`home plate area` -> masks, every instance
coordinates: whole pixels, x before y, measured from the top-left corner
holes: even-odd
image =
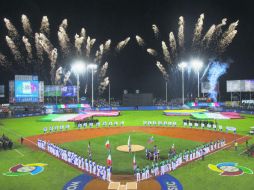
[[[126,182],[126,184],[122,184],[119,182],[110,182],[108,188],[108,190],[136,190],[137,188],[137,182]]]

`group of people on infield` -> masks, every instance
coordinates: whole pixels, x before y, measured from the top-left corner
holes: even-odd
[[[143,121],[144,126],[167,126],[176,127],[177,126],[177,122],[175,121]]]
[[[62,132],[64,130],[69,130],[70,126],[68,123],[67,125],[63,126],[65,125],[61,125],[57,126],[59,125],[54,126],[46,127],[43,128],[43,132],[44,134],[49,133],[58,132],[58,131]]]
[[[193,127],[197,128],[201,127],[203,130],[206,126],[206,128],[216,130],[214,131],[218,130],[222,132],[223,128],[222,125],[218,125],[217,123],[213,122],[204,122],[196,121],[184,120],[183,122],[183,126],[186,127],[195,128]]]
[[[218,140],[202,145],[198,146],[195,148],[191,150],[185,150],[185,151],[178,154],[176,154],[175,146],[173,144],[170,151],[169,152],[168,159],[166,160],[153,162],[151,167],[148,165],[142,169],[137,166],[134,170],[137,182],[147,179],[154,176],[163,175],[168,172],[172,171],[176,169],[183,164],[190,161],[201,158],[202,158],[203,161],[205,155],[210,153],[211,152],[221,148],[225,146],[226,143],[224,139],[220,139],[222,140]]]
[[[111,121],[107,122],[105,121],[101,123],[99,122],[94,123],[92,122],[77,122],[77,126],[79,130],[80,129],[84,128],[84,129],[88,127],[92,128],[94,125],[97,128],[101,126],[103,127],[120,126],[124,126],[124,121],[119,121],[121,122],[115,121]],[[68,124],[64,125],[60,125],[45,127],[43,128],[43,132],[44,134],[49,133],[57,132],[61,132],[65,130],[66,131],[70,129],[70,125]]]
[[[52,143],[48,142],[44,140],[38,139],[37,142],[38,149],[39,148],[43,150],[46,151],[59,159],[63,160],[71,165],[72,165],[84,171],[94,175],[104,180],[111,181],[111,179],[112,167],[110,166],[105,167],[107,166],[100,165],[90,159],[87,159],[81,156],[80,156],[74,152],[67,150],[56,145]]]
[[[101,122],[78,122],[77,125],[78,129],[89,127],[92,128],[94,125],[97,128],[101,126],[104,127],[119,126],[124,126],[124,121],[119,121],[121,122],[115,121],[108,121],[110,122],[102,121],[104,122],[99,123]]]

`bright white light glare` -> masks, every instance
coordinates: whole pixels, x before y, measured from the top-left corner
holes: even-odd
[[[179,67],[182,69],[186,67],[187,65],[187,63],[185,62],[180,62],[182,63],[178,64],[178,68]]]
[[[72,65],[71,70],[76,73],[84,73],[86,68],[85,63],[83,61],[79,60],[75,61]]]
[[[198,71],[202,68],[203,64],[203,62],[201,60],[197,59],[193,59],[192,61],[191,59],[191,64],[194,69]]]
[[[89,64],[88,65],[88,69],[97,69],[98,65],[97,67],[97,64],[91,64],[93,63]]]

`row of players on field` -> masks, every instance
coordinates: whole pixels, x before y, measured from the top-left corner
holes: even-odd
[[[99,178],[109,181],[111,180],[111,176],[112,168],[111,166],[107,166],[100,165],[90,159],[85,159],[77,154],[73,152],[60,147],[52,143],[44,141],[45,140],[38,139],[37,142],[37,146],[41,149],[45,151],[46,151],[59,159],[63,160],[68,163],[91,174],[95,175]]]
[[[60,132],[64,130],[68,130],[70,127],[70,126],[68,123],[67,125],[63,126],[65,125],[54,126],[46,127],[43,128],[43,132],[45,133],[50,132],[48,133],[55,132],[60,131]],[[100,122],[96,122],[95,124],[92,122],[89,123],[85,122],[81,122],[77,123],[78,130],[79,129],[88,127],[92,128],[94,126],[98,127],[97,128],[101,126],[101,123]],[[124,121],[122,121],[118,124],[118,122],[110,122],[106,123],[108,122],[103,122],[102,125],[104,127],[118,126],[121,125],[119,126],[124,126]]]
[[[117,121],[113,122],[107,122],[105,121],[101,123],[99,122],[94,123],[92,122],[89,123],[85,122],[78,122],[77,125],[78,129],[90,127],[91,128],[95,126],[97,128],[101,126],[103,127],[120,126],[124,126],[124,121],[122,121],[118,123]],[[203,130],[206,126],[208,129],[212,129],[222,131],[223,129],[222,125],[219,125],[207,123],[189,122],[185,122],[184,120],[183,125],[185,127],[189,127],[187,126],[191,127],[189,128],[196,127],[196,128],[201,127]],[[175,127],[177,126],[177,122],[173,121],[150,121],[145,121],[143,122],[144,126],[171,126]],[[43,132],[45,133],[50,132],[48,133],[60,131],[67,130],[71,127],[70,126],[69,124],[65,125],[53,126],[43,128]]]
[[[212,124],[208,123],[206,124],[201,122],[200,124],[197,122],[193,123],[195,122],[183,122],[183,126],[185,127],[189,126],[190,128],[194,127],[198,128],[200,126],[201,128],[205,128],[205,127],[209,128],[213,128],[213,129],[217,130],[217,126],[218,128],[221,132],[222,131],[222,127],[220,124],[218,127],[216,124]],[[160,121],[156,122],[157,121],[145,121],[142,123],[146,126],[171,126],[176,127],[177,125],[177,124],[174,120],[173,122],[171,121],[163,121],[165,122]]]
[[[154,176],[163,175],[166,173],[174,170],[183,164],[202,157],[204,160],[204,156],[209,153],[225,146],[225,140],[218,140],[213,142],[212,142],[199,146],[192,150],[188,150],[183,152],[183,153],[176,154],[169,156],[169,159],[159,162],[153,163],[151,168],[147,166],[141,169],[137,166],[135,170],[135,174],[137,182],[147,179]]]

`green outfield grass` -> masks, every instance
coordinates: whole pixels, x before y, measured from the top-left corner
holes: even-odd
[[[131,144],[141,145],[150,149],[153,150],[153,146],[156,145],[160,151],[160,156],[162,160],[167,159],[168,155],[169,148],[174,144],[178,152],[188,149],[192,149],[196,146],[202,144],[200,143],[181,139],[164,137],[156,135],[149,134],[138,132],[132,132],[130,133],[110,136],[109,139],[111,147],[111,153],[113,165],[112,164],[113,173],[118,174],[132,174],[133,172],[132,165],[133,155],[125,152],[121,152],[116,150],[117,146],[122,145],[127,145],[128,138],[130,135]],[[90,141],[92,153],[93,160],[102,165],[106,165],[106,159],[109,151],[105,147],[105,143],[108,137],[98,137],[100,138],[89,139],[91,140],[82,141],[67,143],[62,144],[61,146],[69,150],[72,150],[80,155],[85,155],[83,156],[88,157],[87,150],[88,142]],[[145,150],[135,153],[137,165],[141,168],[147,165],[152,165],[152,161],[147,160],[145,156]],[[150,144],[147,143],[148,139],[153,136],[155,141]]]
[[[52,125],[68,124],[65,122],[51,122],[39,121],[45,116],[39,116],[35,117],[30,117],[14,119],[0,119],[0,135],[3,133],[9,137],[14,141],[14,149],[6,151],[0,150],[0,189],[7,190],[29,189],[44,190],[61,190],[65,183],[74,177],[80,174],[80,171],[71,167],[51,156],[41,151],[35,151],[23,145],[21,146],[18,141],[21,136],[25,137],[43,133],[43,128]],[[254,185],[254,175],[249,175],[245,174],[238,177],[223,177],[208,169],[207,164],[215,164],[228,161],[235,162],[254,170],[254,159],[240,154],[245,148],[245,144],[241,144],[238,151],[230,150],[224,150],[205,158],[205,161],[197,161],[178,169],[171,174],[179,179],[185,190],[195,190],[199,189],[214,190],[214,189],[223,190],[229,189],[234,190],[242,189],[245,190],[252,190]],[[100,122],[107,121],[125,121],[125,126],[142,126],[144,120],[157,121],[176,121],[181,128],[182,120],[190,118],[185,116],[177,117],[164,116],[162,111],[123,111],[119,117],[98,117]],[[40,162],[49,164],[45,168],[44,172],[38,175],[34,176],[7,177],[2,175],[3,172],[7,172],[9,168],[17,164],[21,163],[25,164],[30,163],[35,163]],[[218,120],[218,123],[224,126],[233,126],[237,128],[237,132],[242,135],[247,135],[251,126],[254,126],[254,116],[250,115],[244,115],[246,119],[222,120]],[[101,138],[91,139],[91,144],[94,152],[94,156],[99,155],[98,158],[104,164],[106,160],[106,150],[104,146],[106,138],[101,136]],[[127,153],[123,153],[119,154],[119,158],[113,157],[116,155],[112,149],[112,156],[113,164],[117,163],[122,156],[127,160],[123,166],[126,171],[131,171],[132,163],[132,156]],[[155,141],[161,150],[168,149],[174,139],[154,135]],[[64,144],[63,146],[71,147],[81,154],[87,154],[87,141],[80,141],[82,142]],[[126,145],[129,133],[120,135],[121,139],[117,135],[109,137],[112,147],[117,146],[118,143]],[[138,134],[131,134],[133,143],[142,138],[142,142],[136,143],[146,145],[146,141],[152,135],[146,134]],[[181,149],[189,146],[187,141],[182,141],[175,142],[177,148]],[[139,166],[142,158],[143,151],[137,154],[136,160]],[[102,154],[98,150],[97,154],[93,147],[95,145],[101,148]],[[71,130],[77,129],[72,122],[68,122],[71,126]],[[253,137],[248,144],[254,143]],[[196,142],[190,142],[194,145]],[[113,172],[121,172],[121,170]]]

